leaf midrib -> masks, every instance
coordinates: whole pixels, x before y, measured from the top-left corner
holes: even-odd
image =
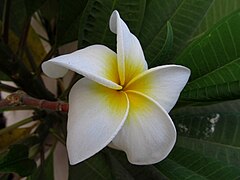
[[[217,142],[207,140],[199,139],[191,137],[180,136],[177,138],[181,138],[187,140],[185,139],[189,139],[193,141],[194,142],[200,142],[204,144],[208,143],[214,145],[215,147],[215,145],[225,148],[223,147],[235,150],[240,150],[240,147],[238,146],[234,146],[229,144],[225,144]],[[185,145],[184,148],[187,148]],[[181,145],[180,147],[182,147]]]
[[[155,40],[160,34],[166,26],[166,22],[168,21],[171,22],[171,20],[177,13],[180,8],[184,3],[186,0],[183,0],[175,10],[174,13],[173,12],[169,18],[165,20],[164,25],[165,26],[162,26],[158,32],[154,37],[151,42],[152,43],[149,43],[145,48],[145,50],[146,52]]]
[[[212,71],[205,74],[204,75],[197,78],[188,83],[188,87],[189,86],[204,78],[205,78],[210,75],[215,73],[220,70],[225,68],[225,66],[227,66],[238,61],[239,59],[240,61],[240,57],[238,57],[238,58],[233,60],[228,63],[227,63],[220,67],[215,69]],[[196,89],[200,89],[198,88],[194,88],[190,90]],[[217,85],[222,84],[220,83],[218,84],[214,84]]]

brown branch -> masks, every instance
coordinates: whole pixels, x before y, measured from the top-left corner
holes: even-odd
[[[3,100],[0,101],[0,109],[3,108],[3,109],[7,107],[26,106],[41,109],[51,110],[55,111],[68,112],[69,105],[66,103],[59,101],[49,101],[41,99],[37,99],[29,96],[25,93],[22,91],[16,91],[18,92],[13,93],[8,96]]]

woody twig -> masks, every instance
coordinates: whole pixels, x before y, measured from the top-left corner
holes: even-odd
[[[69,107],[68,103],[63,102],[59,101],[49,101],[41,99],[34,98],[26,94],[25,92],[21,91],[16,91],[8,96],[4,99],[0,101],[0,110],[3,109],[7,109],[13,107],[26,107],[33,108],[50,110],[64,112],[68,112],[68,107]]]

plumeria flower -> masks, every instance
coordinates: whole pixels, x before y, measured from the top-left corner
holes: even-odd
[[[42,66],[44,73],[51,77],[56,78],[64,76],[69,69],[84,76],[72,88],[69,95],[69,106],[67,130],[67,147],[70,163],[72,165],[80,162],[92,156],[107,146],[126,152],[129,162],[140,165],[151,164],[156,163],[162,160],[169,154],[175,143],[176,139],[176,129],[168,113],[174,106],[183,88],[187,82],[190,75],[190,70],[185,67],[177,65],[166,65],[148,69],[141,46],[138,40],[129,30],[117,11],[114,11],[110,18],[110,30],[117,35],[117,53],[102,45],[93,45],[66,55],[59,56],[43,63]]]

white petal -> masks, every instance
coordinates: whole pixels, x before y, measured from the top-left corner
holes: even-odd
[[[180,93],[186,84],[189,78],[190,74],[190,70],[187,68],[182,66],[176,65],[165,65],[163,66],[159,66],[148,70],[141,74],[137,77],[132,80],[125,88],[126,92],[128,90],[134,90],[142,93],[152,98],[156,101],[168,112],[171,110],[176,103]]]
[[[64,76],[68,69],[69,69],[101,84],[110,88],[117,89],[121,89],[121,86],[119,86],[119,78],[118,74],[117,61],[115,52],[104,46],[100,45],[94,45],[74,52],[70,54],[60,56],[52,59],[43,63],[42,66],[43,72],[49,76],[55,78]]]
[[[69,97],[69,111],[68,115],[67,136],[67,147],[70,163],[71,164],[75,164],[80,162],[90,157],[99,151],[103,148],[108,145],[115,136],[122,126],[127,117],[128,112],[129,108],[129,103],[126,95],[124,92],[112,90],[85,78],[83,78],[76,83],[71,90]]]
[[[130,104],[130,108],[128,117],[124,125],[112,142],[113,146],[126,152],[129,162],[139,165],[144,165],[156,163],[164,159],[169,153],[173,147],[175,143],[176,139],[176,132],[175,127],[166,111],[161,108],[156,102],[140,93],[134,92],[127,92]]]
[[[143,51],[141,47],[140,43],[136,37],[130,32],[127,26],[124,22],[120,17],[119,13],[116,11],[114,11],[111,16],[110,21],[110,27],[111,31],[117,34],[117,54],[118,66],[119,74],[121,85],[123,85],[129,81],[134,77],[147,69],[147,64],[144,57]]]

